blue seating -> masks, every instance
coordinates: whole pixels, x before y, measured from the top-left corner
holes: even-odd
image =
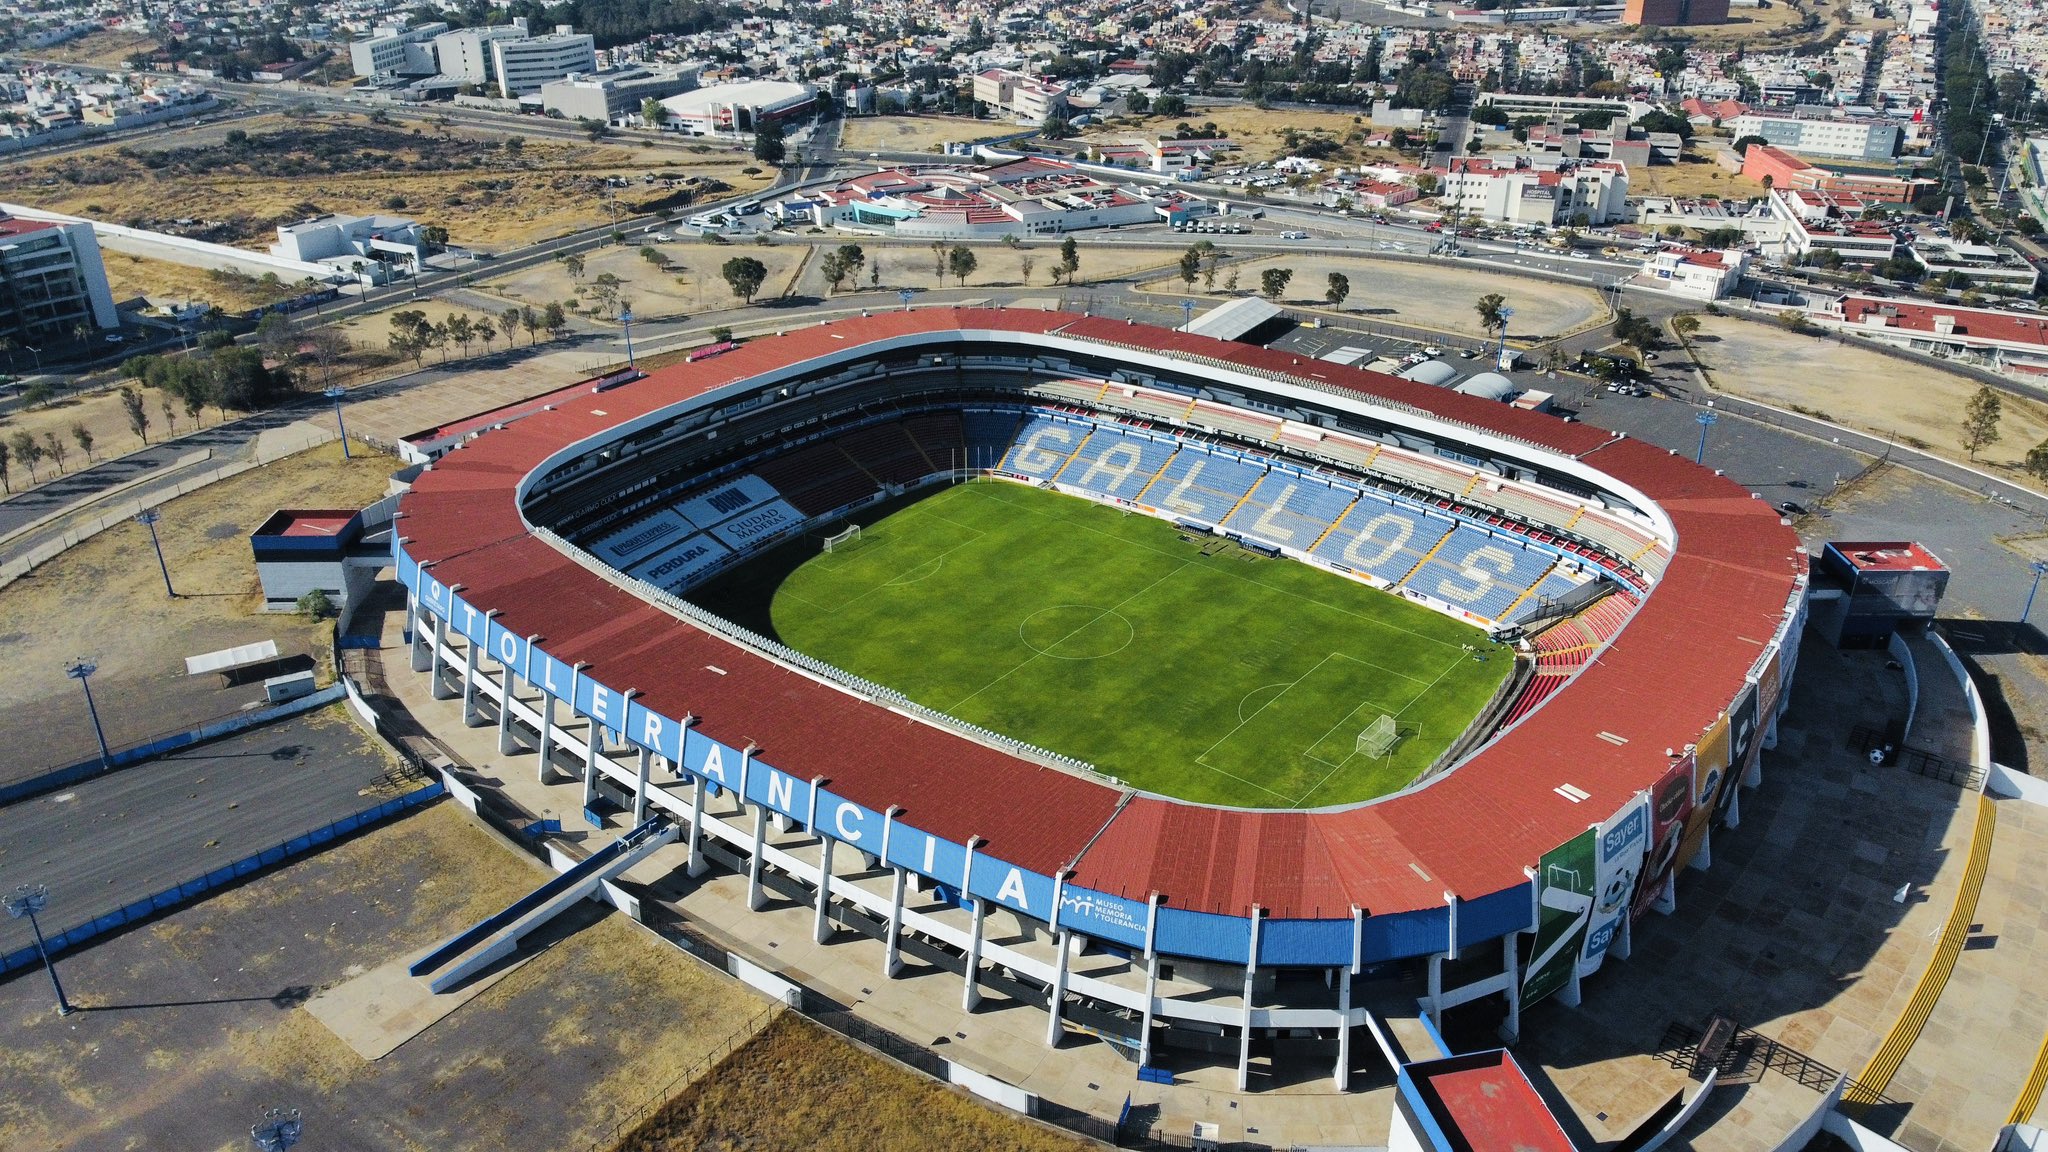
[[[1397,502],[1381,493],[1368,491],[1348,510],[1342,519],[1311,552],[1318,558],[1397,584],[1454,528],[1453,522],[1406,502]]]
[[[1056,477],[1062,483],[1088,491],[1126,500],[1134,499],[1177,451],[1178,442],[1171,438],[1151,435],[1105,423],[1098,426],[1083,448]]]
[[[1559,597],[1581,588],[1587,582],[1585,578],[1575,579],[1563,570],[1553,569],[1536,586],[1529,599],[1523,603],[1525,608],[1530,603],[1545,597]]]
[[[1049,481],[1095,428],[1094,422],[1057,417],[1041,412],[1034,412],[1024,420],[1000,466],[1003,471]]]
[[[1491,535],[1475,527],[1461,524],[1426,563],[1404,583],[1407,587],[1488,619],[1495,619],[1550,568],[1557,556],[1509,535]]]
[[[1144,503],[1160,509],[1171,516],[1215,524],[1224,519],[1264,473],[1264,467],[1233,456],[1209,453],[1192,447],[1185,447],[1174,456],[1145,493]]]
[[[1315,543],[1360,496],[1357,489],[1329,484],[1321,480],[1299,475],[1290,470],[1277,468],[1269,471],[1265,478],[1223,526],[1227,529],[1281,546],[1304,550]]]
[[[1005,454],[1017,428],[1019,417],[1016,412],[999,410],[966,410],[959,413],[968,466],[976,468],[993,467]]]

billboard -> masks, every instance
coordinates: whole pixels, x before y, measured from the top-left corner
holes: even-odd
[[[1591,828],[1542,856],[1537,877],[1539,916],[1531,953],[1523,975],[1522,1004],[1524,1010],[1566,985],[1579,959],[1581,944],[1595,904],[1597,829]]]
[[[1673,866],[1673,871],[1683,868],[1693,860],[1705,835],[1712,813],[1714,799],[1727,772],[1730,729],[1725,716],[1716,719],[1695,747],[1693,758],[1694,764],[1692,810],[1687,818],[1682,839]]]
[[[1598,829],[1594,901],[1579,961],[1581,976],[1598,970],[1614,937],[1628,915],[1645,860],[1650,834],[1650,793],[1640,791]]]
[[[1695,765],[1693,756],[1687,756],[1674,765],[1652,789],[1650,804],[1650,842],[1631,910],[1631,918],[1639,918],[1647,912],[1660,895],[1666,880],[1675,867],[1687,820],[1693,809]]]
[[[1753,756],[1760,754],[1760,736],[1757,687],[1754,683],[1748,683],[1729,711],[1729,765],[1715,803],[1714,822],[1720,825]]]

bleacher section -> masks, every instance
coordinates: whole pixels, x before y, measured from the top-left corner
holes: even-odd
[[[1535,663],[1535,673],[1501,723],[1502,728],[1510,726],[1537,708],[1546,698],[1564,685],[1576,671],[1592,659],[1610,638],[1619,632],[1634,609],[1633,601],[1625,595],[1609,595],[1597,601],[1578,615],[1564,620],[1534,636],[1530,643]]]
[[[1178,451],[1142,494],[1142,502],[1173,516],[1210,524],[1222,523],[1265,474],[1264,467],[1232,454],[1207,451],[1188,444]]]
[[[1279,545],[1304,550],[1315,544],[1360,496],[1358,489],[1328,483],[1324,480],[1298,475],[1288,469],[1274,468],[1222,527]]]
[[[920,412],[871,423],[771,453],[752,468],[621,522],[614,521],[586,544],[600,559],[672,590],[806,517],[828,514],[878,491],[958,468],[989,468],[1097,496],[1142,504],[1166,516],[1218,527],[1255,545],[1294,549],[1339,568],[1439,601],[1485,621],[1506,622],[1545,598],[1563,597],[1606,573],[1632,590],[1598,603],[1566,631],[1591,650],[1617,630],[1645,577],[1630,566],[1669,554],[1647,531],[1566,498],[1534,493],[1447,460],[1333,435],[1313,447],[1327,458],[1358,457],[1359,480],[1209,443],[1133,418],[1121,421],[1061,404],[1034,408],[1024,415],[998,409]],[[1540,664],[1527,695],[1537,698],[1563,682],[1560,673]],[[1570,531],[1613,542],[1621,558],[1560,533]]]
[[[1179,441],[1170,437],[1104,423],[1088,439],[1084,447],[1069,460],[1056,476],[1058,481],[1118,499],[1134,500],[1160,471],[1179,448]]]
[[[1311,551],[1313,556],[1354,571],[1363,572],[1391,584],[1399,584],[1427,558],[1453,530],[1455,523],[1448,517],[1394,500],[1382,493],[1367,492]]]
[[[1497,619],[1536,581],[1551,569],[1556,560],[1555,554],[1512,536],[1490,534],[1461,523],[1422,566],[1404,582],[1407,587],[1488,619]]]

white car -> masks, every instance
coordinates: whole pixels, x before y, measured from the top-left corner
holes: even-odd
[[[650,238],[658,242],[671,242],[675,239],[672,234],[665,232],[656,232]]]
[[[1281,232],[1280,238],[1286,240],[1305,240],[1309,238],[1309,232],[1296,230]]]
[[[1584,261],[1593,259],[1590,255],[1584,252],[1578,251],[1574,251],[1570,253],[1569,258],[1575,260],[1580,260]]]

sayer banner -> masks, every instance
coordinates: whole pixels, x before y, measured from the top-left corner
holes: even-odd
[[[1597,971],[1628,910],[1645,858],[1650,832],[1649,793],[1640,792],[1598,829],[1597,874],[1594,905],[1580,960],[1581,976]]]
[[[1579,958],[1580,945],[1593,908],[1596,879],[1596,830],[1590,829],[1542,856],[1538,878],[1540,912],[1532,950],[1523,979],[1522,1004],[1525,1009],[1561,988],[1570,978]]]
[[[1667,878],[1674,869],[1687,818],[1693,808],[1694,762],[1690,755],[1674,765],[1652,790],[1651,811],[1651,842],[1632,907],[1631,918],[1641,918],[1660,896]]]

